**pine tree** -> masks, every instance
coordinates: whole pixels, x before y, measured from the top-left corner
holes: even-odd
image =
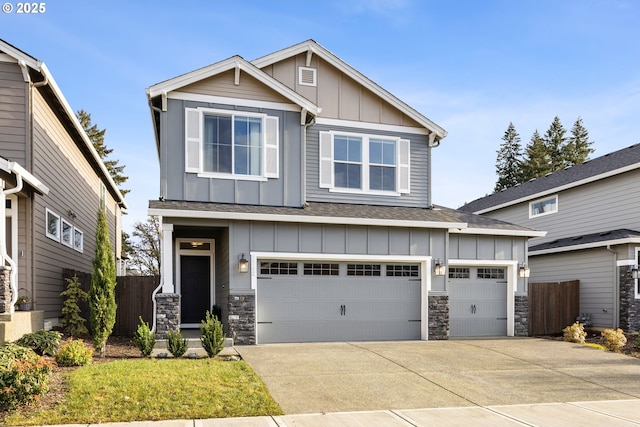
[[[544,176],[552,171],[550,158],[545,141],[536,130],[532,136],[530,141],[525,150],[525,160],[523,164],[521,180],[524,182],[528,181],[534,178],[538,178]]]
[[[567,166],[567,162],[564,156],[565,152],[566,136],[565,137],[566,132],[558,116],[556,116],[545,134],[544,139],[545,144],[549,157],[551,172],[554,172],[562,169]]]
[[[502,138],[503,142],[497,152],[496,171],[498,179],[493,192],[497,192],[515,185],[522,182],[522,152],[521,139],[511,121]]]
[[[86,321],[81,315],[81,311],[79,305],[79,301],[86,301],[89,295],[81,288],[81,284],[77,276],[72,277],[74,278],[66,278],[67,288],[60,295],[64,297],[64,301],[62,309],[62,313],[61,322],[65,332],[73,337],[77,337],[87,333],[88,331],[85,325]]]
[[[128,177],[122,174],[125,168],[125,165],[118,165],[119,161],[117,160],[109,160],[105,159],[113,152],[113,149],[108,148],[105,143],[105,139],[106,129],[99,130],[97,124],[92,124],[91,115],[82,109],[77,112],[77,117],[84,130],[110,174],[115,184],[119,187],[122,194],[125,195],[130,191],[120,188],[122,184],[128,180]]]
[[[112,331],[115,323],[116,311],[115,291],[116,281],[116,271],[114,258],[111,247],[105,213],[103,207],[99,208],[96,232],[96,242],[95,257],[93,261],[93,271],[89,293],[90,324],[92,335],[94,339],[94,348],[104,357],[106,342]]]
[[[583,163],[589,159],[589,155],[595,151],[592,147],[594,141],[589,141],[589,135],[587,129],[583,126],[582,119],[578,117],[571,130],[571,134],[565,147],[564,156],[567,166],[570,166]]]

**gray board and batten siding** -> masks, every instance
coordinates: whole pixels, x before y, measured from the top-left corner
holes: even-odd
[[[169,108],[167,112],[161,114],[161,122],[166,120],[166,126],[162,123],[161,164],[161,195],[167,200],[177,200],[260,205],[298,207],[302,205],[302,162],[300,113],[260,108],[228,105],[168,99]],[[267,114],[278,118],[279,128],[279,177],[260,181],[201,177],[194,173],[186,173],[185,168],[185,108],[199,108],[197,107]]]
[[[2,156],[11,161],[15,161],[27,169],[31,166],[27,164],[26,145],[28,130],[28,84],[24,82],[23,75],[17,63],[0,62],[0,152]]]

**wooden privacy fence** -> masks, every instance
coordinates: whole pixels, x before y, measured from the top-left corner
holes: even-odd
[[[133,337],[138,325],[140,317],[151,326],[153,313],[152,301],[151,296],[153,291],[158,285],[160,280],[159,276],[118,276],[115,295],[117,305],[116,320],[112,334],[114,336]],[[88,292],[91,279],[91,274],[74,270],[66,269],[63,272],[63,277],[67,278],[77,276],[82,285],[82,289]],[[87,326],[89,329],[89,309],[86,301],[79,304],[82,312],[82,316],[87,320]]]
[[[564,328],[574,323],[579,313],[579,280],[572,281],[543,283],[529,283],[528,297],[529,311],[528,321],[529,325],[529,335],[544,335],[561,333]]]

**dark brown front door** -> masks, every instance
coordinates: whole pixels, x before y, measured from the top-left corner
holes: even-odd
[[[182,255],[180,258],[181,298],[181,323],[184,324],[194,323],[199,324],[205,317],[206,310],[211,310],[210,304],[211,300],[211,269],[210,262],[211,258],[207,256]]]

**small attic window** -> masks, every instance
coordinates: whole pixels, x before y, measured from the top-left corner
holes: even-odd
[[[317,86],[317,69],[313,68],[305,67],[300,66],[298,70],[298,84],[306,86],[313,86],[313,87]]]

